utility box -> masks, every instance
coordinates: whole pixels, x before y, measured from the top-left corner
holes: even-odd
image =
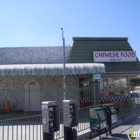
[[[111,134],[112,133],[111,128],[111,126],[117,123],[118,121],[118,117],[119,109],[117,105],[113,104],[105,104],[101,106],[104,107],[106,114],[107,120],[107,124],[109,127],[109,133]]]
[[[73,127],[78,125],[78,117],[77,108],[77,104],[75,100],[63,100],[63,111],[64,125],[66,127]]]
[[[59,130],[59,110],[58,103],[55,101],[45,101],[47,102],[42,102],[42,118],[43,132],[46,133],[53,133]]]
[[[111,104],[103,104],[105,105],[101,105],[105,108],[107,119],[107,124],[110,125],[114,124],[118,122],[118,117],[119,109],[117,105]]]
[[[100,131],[105,129],[106,131],[107,127],[107,121],[104,108],[100,107],[95,107],[97,108],[91,108],[89,109],[90,117],[90,128],[91,130],[95,130],[99,132],[100,132]]]

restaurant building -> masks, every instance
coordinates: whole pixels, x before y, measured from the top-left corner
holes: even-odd
[[[79,107],[83,107],[101,103],[116,101],[126,101],[130,100],[129,92],[131,87],[129,81],[130,76],[140,75],[140,64],[135,51],[133,50],[128,42],[128,38],[96,38],[74,37],[72,47],[66,47],[66,57],[65,55],[66,63],[66,99],[73,99],[77,100]],[[11,110],[14,110],[13,105],[15,105],[16,110],[31,111],[41,111],[41,102],[48,100],[55,100],[59,102],[61,108],[62,108],[63,92],[63,52],[62,47],[19,47],[17,48],[0,48],[0,104],[6,103],[8,99],[10,103]]]
[[[130,84],[129,79],[132,76],[136,76],[140,74],[140,64],[138,58],[137,58],[135,50],[133,50],[128,41],[128,38],[104,38],[98,37],[100,38],[80,37],[74,37],[73,40],[74,42],[69,56],[68,63],[104,63],[106,71],[106,72],[101,75],[101,80],[97,83],[100,84],[100,92],[99,92],[95,94],[99,94],[99,102],[102,103],[112,102],[117,101],[122,101],[120,100],[126,101],[130,99],[130,92],[129,92],[131,88]],[[81,88],[80,95],[82,98],[81,102],[85,102],[86,99],[87,101],[86,94],[87,94],[89,89],[87,87],[90,87],[90,77],[86,76],[78,80],[82,81],[85,84],[86,83],[89,86],[80,85]],[[83,81],[85,79],[85,83]]]
[[[3,104],[6,104],[9,100],[10,104],[10,111],[16,110],[25,111],[25,112],[30,111],[41,111],[41,101],[47,101],[54,100],[59,102],[61,110],[62,108],[62,100],[64,99],[63,92],[63,52],[62,47],[22,47],[18,48],[1,48],[0,51],[0,105],[1,103],[0,109],[3,110]],[[80,105],[79,88],[79,76],[84,75],[93,75],[93,73],[104,73],[105,69],[104,64],[98,63],[67,63],[65,72],[66,76],[66,95],[67,99],[74,99],[78,101],[78,105]],[[70,51],[72,47],[66,47],[66,62]]]

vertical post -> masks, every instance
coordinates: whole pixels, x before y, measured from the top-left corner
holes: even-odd
[[[122,105],[122,101],[120,101],[120,114],[122,118],[123,116],[123,110]]]
[[[30,76],[29,74],[28,81],[28,106],[29,104],[28,108],[29,110],[27,111],[30,111]]]
[[[131,98],[130,91],[130,85],[129,76],[127,76],[127,82],[128,92],[128,96],[130,96]],[[131,103],[130,105],[130,109],[132,109]],[[128,102],[132,101],[130,100],[132,99],[128,100]]]
[[[31,70],[28,70],[27,74],[28,76],[28,108],[29,110],[27,111],[31,111],[30,108],[30,80]]]
[[[65,40],[64,35],[63,28],[61,28],[62,32],[62,36],[63,46],[63,92],[64,100],[66,100],[66,81],[65,68]]]
[[[130,97],[130,85],[129,76],[127,76],[127,83],[129,95]]]
[[[95,86],[95,82],[93,85],[94,97],[94,108],[96,105],[96,93]]]
[[[95,89],[94,76],[92,76],[93,86],[92,84],[93,91],[94,103],[94,108],[96,104],[96,98]]]
[[[99,87],[100,89],[99,84],[100,84],[99,81],[95,81],[93,76],[93,87],[94,101],[94,106],[98,105],[99,103]]]

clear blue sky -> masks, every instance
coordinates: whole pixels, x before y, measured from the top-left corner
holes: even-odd
[[[65,38],[66,44],[71,46],[73,42],[72,37],[128,37],[128,40],[133,49],[135,50],[139,59],[140,59],[140,0],[0,0],[0,47],[13,47],[36,46],[62,46],[61,32],[60,28],[63,27],[64,31]]]

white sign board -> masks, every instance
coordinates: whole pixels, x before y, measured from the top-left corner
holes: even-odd
[[[95,51],[97,52],[93,52],[93,56],[94,62],[132,62],[136,61],[136,52],[134,51]]]
[[[42,105],[42,111],[45,110],[49,109],[48,108],[48,106],[46,105]]]
[[[94,74],[93,77],[94,80],[100,80],[101,78],[101,74]]]
[[[117,114],[112,114],[114,115],[111,115],[112,124],[115,123],[117,123]]]
[[[102,122],[100,124],[100,129],[103,129],[107,127],[106,123],[107,125],[106,121]]]

